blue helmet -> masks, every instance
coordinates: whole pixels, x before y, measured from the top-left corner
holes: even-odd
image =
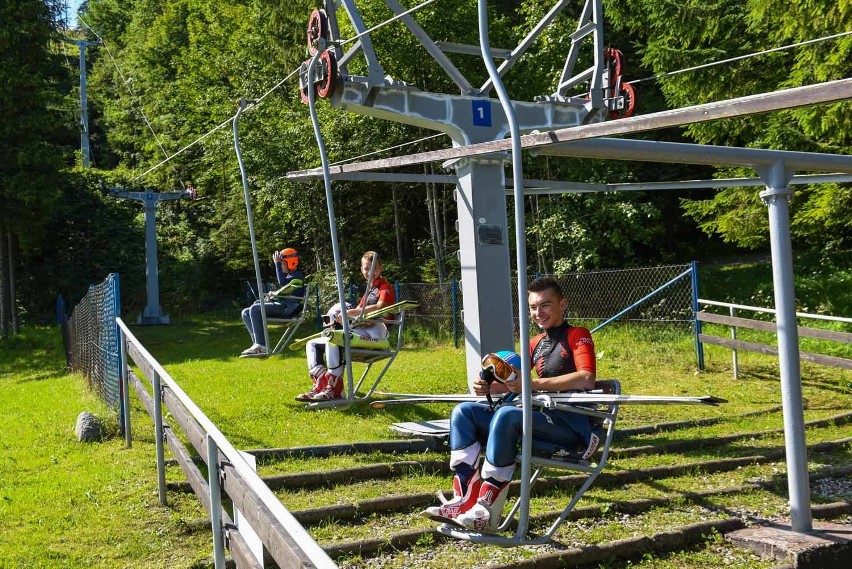
[[[519,370],[521,369],[522,365],[521,359],[520,355],[513,351],[503,350],[495,353],[501,359],[510,365]]]

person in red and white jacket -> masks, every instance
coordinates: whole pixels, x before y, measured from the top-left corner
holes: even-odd
[[[295,397],[296,401],[318,401],[340,399],[343,394],[343,373],[344,363],[341,348],[324,337],[309,341],[306,345],[307,364],[312,384],[312,389]],[[351,307],[347,302],[346,313],[349,317],[356,317],[362,314],[367,314],[396,303],[394,287],[382,275],[382,261],[377,257],[373,277],[373,282],[368,286],[357,307]],[[388,329],[381,319],[366,321],[351,330],[354,334],[366,339],[380,340],[388,337]],[[365,280],[369,279],[370,268],[377,253],[368,251],[362,256],[360,270]],[[327,313],[331,325],[341,323],[342,311],[340,305],[336,304]],[[385,317],[391,318],[392,314]]]

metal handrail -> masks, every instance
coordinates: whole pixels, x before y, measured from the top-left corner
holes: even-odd
[[[146,349],[133,334],[120,317],[115,320],[128,342],[133,345],[145,361],[159,377],[161,383],[169,388],[191,416],[195,419],[208,438],[249,486],[263,504],[313,564],[318,568],[338,568],[335,563],[272,492],[243,456],[185,392],[162,366]]]
[[[699,303],[704,305],[738,309],[774,314],[776,313],[776,309],[751,306],[703,299],[698,299]],[[797,317],[846,323],[852,323],[852,318],[796,312],[795,314]]]

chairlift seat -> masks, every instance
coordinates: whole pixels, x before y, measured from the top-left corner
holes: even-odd
[[[592,426],[592,430],[600,439],[599,446],[594,455],[588,460],[580,460],[576,449],[567,449],[547,441],[533,440],[533,454],[530,461],[535,467],[531,480],[531,485],[535,482],[545,468],[581,471],[590,474],[560,516],[548,532],[549,537],[553,534],[560,524],[565,520],[580,498],[588,489],[606,465],[615,430],[615,426],[619,404],[614,403],[592,407],[559,403],[554,400],[552,409],[588,415]],[[594,389],[605,394],[621,395],[620,381],[614,380],[596,380]],[[501,526],[501,530],[508,526],[520,504],[517,501]],[[564,454],[564,458],[554,458],[554,454]],[[594,460],[599,453],[599,459]]]
[[[315,285],[307,281],[304,286],[304,296],[298,296],[288,295],[277,297],[286,300],[293,300],[300,303],[299,307],[295,313],[289,317],[267,317],[267,324],[280,324],[284,326],[282,334],[275,347],[270,353],[270,356],[275,355],[281,352],[290,344],[299,328],[305,320],[308,310],[310,295]]]
[[[360,348],[350,347],[350,357],[353,362],[367,364],[360,377],[353,385],[353,389],[350,398],[342,399],[309,403],[308,408],[331,407],[350,404],[354,401],[361,401],[367,399],[374,393],[382,379],[401,349],[405,325],[406,307],[401,305],[394,318],[381,318],[381,321],[389,328],[389,348]],[[384,365],[367,391],[363,396],[355,397],[363,384],[374,364],[385,359]]]
[[[593,432],[600,437],[599,446],[592,458],[600,454],[598,460],[576,460],[576,449],[567,449],[548,441],[532,440],[533,448],[531,459],[534,470],[530,480],[530,488],[537,481],[544,469],[571,470],[588,473],[587,477],[570,501],[544,535],[536,538],[523,537],[521,543],[540,544],[550,541],[558,528],[568,517],[581,497],[591,486],[606,465],[615,431],[615,426],[619,404],[615,403],[594,406],[560,403],[556,397],[547,402],[548,408],[577,413],[589,416],[593,426]],[[439,533],[474,542],[505,546],[520,544],[517,540],[497,535],[490,535],[447,524],[438,527]],[[620,381],[614,380],[596,380],[595,389],[605,394],[621,395]],[[520,499],[517,499],[499,527],[498,532],[506,531],[513,521],[520,507]],[[554,454],[562,454],[563,450],[566,457],[558,459],[553,458]],[[533,399],[534,404],[544,405],[543,401]],[[520,455],[516,459],[522,461]]]

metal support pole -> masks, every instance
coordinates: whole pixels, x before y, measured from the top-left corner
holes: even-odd
[[[791,526],[793,531],[803,533],[813,530],[807,464],[807,450],[805,437],[802,393],[792,256],[788,202],[792,194],[787,185],[794,172],[785,169],[784,161],[778,161],[773,167],[758,170],[767,188],[759,194],[768,209],[771,252],[777,328],[777,335],[785,440],[787,470],[791,512]]]
[[[316,326],[317,330],[322,330],[322,314],[320,305],[320,301],[319,282],[315,286],[315,291],[316,313]]]
[[[341,259],[337,228],[330,177],[328,156],[320,128],[318,116],[316,110],[316,90],[312,83],[307,86],[310,113],[314,132],[320,154],[323,172],[324,185],[333,255],[335,266],[338,301],[345,317],[341,318],[343,330],[345,366],[347,377],[347,385],[351,388],[353,384],[351,349],[349,340],[350,332],[349,320],[345,315],[345,301]],[[311,58],[307,72],[308,78],[312,77],[316,65],[325,46],[321,44],[315,55]],[[355,395],[350,392],[350,397]]]
[[[518,307],[522,388],[522,419],[521,470],[520,475],[521,487],[519,499],[520,506],[517,529],[515,535],[516,539],[523,539],[527,533],[529,521],[529,505],[531,481],[532,413],[531,397],[532,393],[530,372],[531,366],[530,352],[527,346],[529,339],[529,316],[527,292],[527,269],[525,216],[523,194],[523,179],[522,150],[520,140],[520,130],[513,104],[506,90],[492,56],[489,42],[487,4],[486,0],[478,0],[478,19],[481,51],[483,60],[495,89],[510,127],[512,143],[512,162],[514,189],[514,199]]]
[[[738,379],[738,352],[736,346],[732,350],[732,360],[734,380]],[[730,330],[732,339],[735,340],[737,339],[737,333],[736,326],[732,325]],[[732,305],[729,309],[730,316],[735,318],[736,310]]]
[[[167,506],[164,454],[164,434],[162,412],[162,390],[159,372],[154,371],[152,384],[153,388],[154,422],[155,440],[157,465],[159,500],[161,505]]]
[[[125,439],[125,444],[127,448],[132,448],[132,442],[131,421],[129,401],[129,377],[126,335],[119,326],[120,357],[121,357],[120,371],[121,375],[120,381],[121,385],[122,407],[122,426]]]
[[[159,275],[158,264],[158,249],[156,233],[156,213],[157,201],[148,199],[145,203],[146,255],[146,276],[147,304],[140,319],[140,325],[146,319],[159,319],[163,315],[159,302],[159,292],[158,279]]]
[[[218,457],[218,448],[212,437],[208,434],[206,437],[207,443],[209,491],[210,491],[211,523],[213,537],[214,553],[214,565],[215,569],[225,569],[224,540],[221,511],[221,489],[219,476]]]
[[[458,287],[457,280],[454,276],[451,280],[451,289],[452,311],[452,330],[454,347],[458,349],[458,304],[457,293]]]
[[[260,310],[264,335],[264,343],[267,353],[271,350],[265,305],[264,301],[265,293],[262,281],[253,217],[247,174],[240,147],[239,138],[238,122],[241,114],[246,108],[249,101],[242,97],[239,102],[239,106],[233,120],[233,131],[235,150],[238,160],[241,175],[251,243],[258,295],[260,304]],[[260,343],[258,338],[254,338],[256,343]]]
[[[190,191],[164,192],[156,192],[152,190],[142,191],[128,191],[118,188],[112,188],[109,193],[114,197],[142,201],[144,206],[146,239],[145,243],[146,251],[146,272],[147,304],[137,319],[137,324],[146,325],[170,324],[170,318],[168,314],[163,314],[159,302],[159,275],[157,251],[156,226],[156,208],[160,202],[187,198],[192,195]]]
[[[695,341],[697,360],[699,370],[704,370],[704,357],[703,344],[699,341],[699,336],[702,332],[702,326],[697,316],[699,311],[699,307],[698,300],[699,296],[698,291],[698,272],[697,261],[692,260],[691,265],[692,289],[692,304],[694,320],[694,327]]]
[[[77,41],[73,41],[79,49],[80,83],[80,101],[81,117],[80,121],[81,133],[81,143],[82,165],[85,169],[89,167],[91,154],[90,150],[89,133],[89,127],[87,103],[87,77],[86,54],[86,47],[90,45],[96,45],[95,42]]]

